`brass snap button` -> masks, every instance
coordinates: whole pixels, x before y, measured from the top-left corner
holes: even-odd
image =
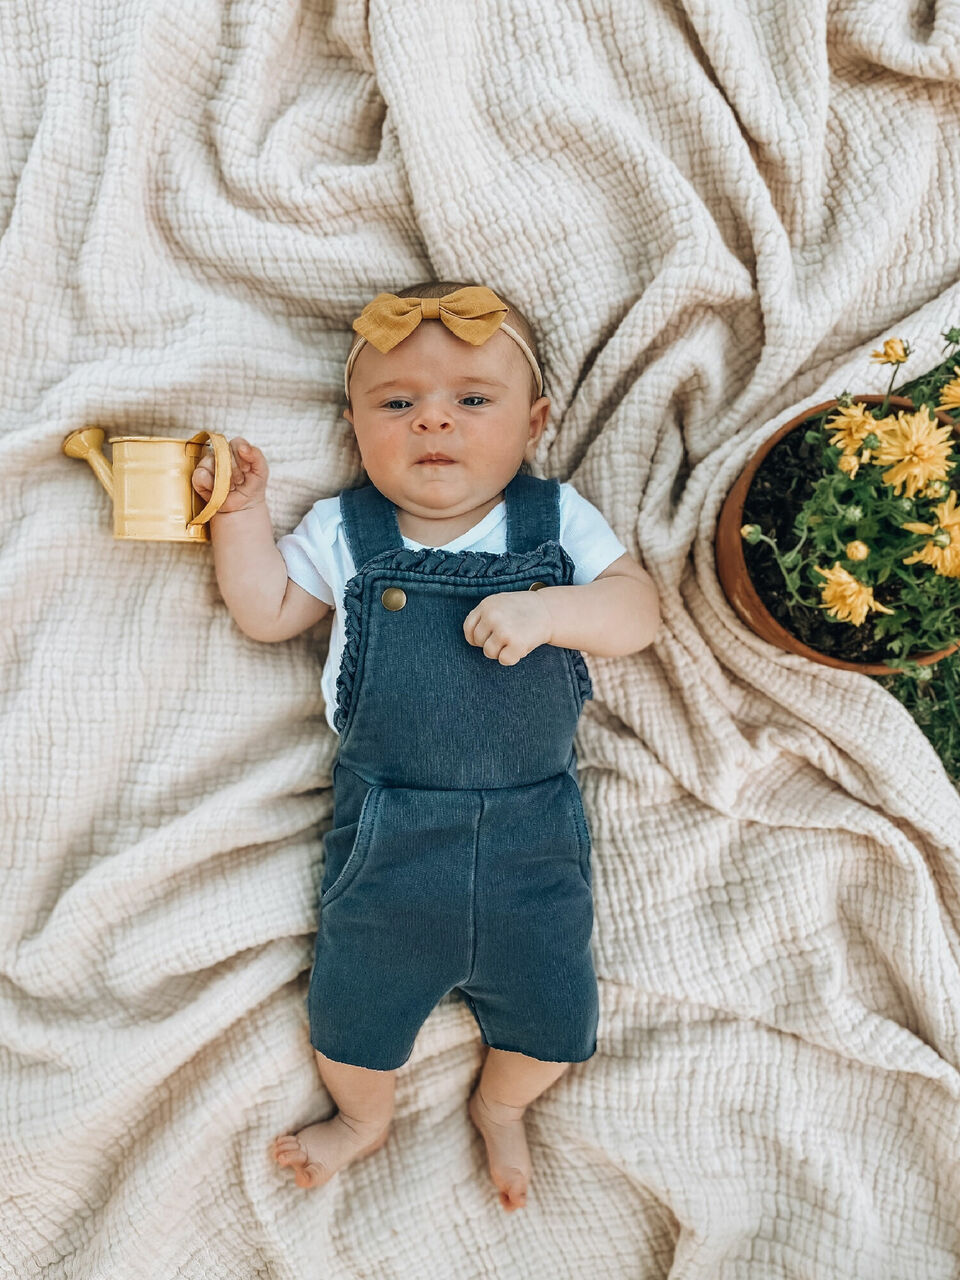
[[[547,586],[548,584],[542,581],[536,581],[529,586],[529,590],[538,590]]]
[[[385,608],[391,611],[396,611],[402,609],[406,602],[406,594],[403,589],[395,587],[389,587],[382,592],[381,601]]]

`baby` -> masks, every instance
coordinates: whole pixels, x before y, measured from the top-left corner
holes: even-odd
[[[583,655],[627,656],[652,643],[660,621],[657,589],[596,509],[569,485],[537,478],[523,465],[533,458],[549,412],[533,332],[518,308],[484,286],[436,281],[376,297],[359,315],[345,372],[346,418],[355,433],[368,483],[316,502],[293,532],[275,543],[265,497],[268,468],[262,452],[242,438],[232,440],[231,493],[211,522],[214,564],[223,599],[243,633],[269,643],[300,634],[336,609],[322,685],[339,749],[333,769],[334,818],[324,838],[325,861],[308,1001],[310,1037],[321,1079],[339,1108],[333,1117],[274,1140],[270,1154],[303,1188],[323,1185],[345,1164],[384,1145],[393,1115],[396,1071],[409,1058],[419,1028],[443,995],[457,990],[477,1021],[486,1054],[467,1112],[485,1142],[490,1173],[506,1212],[524,1205],[532,1171],[523,1118],[526,1108],[568,1069],[595,1053],[599,1001],[590,945],[593,917],[589,836],[578,785],[573,737],[591,683]],[[212,463],[203,459],[194,471],[193,486],[206,501],[212,491]]]

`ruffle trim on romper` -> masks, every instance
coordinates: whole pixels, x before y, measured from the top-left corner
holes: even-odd
[[[530,552],[518,553],[507,552],[499,553],[468,551],[451,552],[438,548],[411,549],[404,547],[383,552],[369,560],[345,585],[343,603],[345,642],[336,688],[337,700],[334,721],[337,732],[342,734],[351,704],[359,653],[364,574],[372,568],[410,570],[439,575],[451,575],[481,579],[487,577],[496,579],[508,574],[520,572],[535,563],[537,572],[554,567],[565,584],[572,584],[574,563],[559,542],[549,541]],[[569,649],[581,703],[592,697],[592,685],[584,657],[579,650]]]

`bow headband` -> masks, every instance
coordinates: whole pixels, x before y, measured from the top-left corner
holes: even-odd
[[[539,366],[529,346],[515,329],[505,323],[504,318],[509,309],[492,290],[483,286],[467,286],[437,298],[401,298],[392,293],[381,293],[365,306],[351,327],[361,336],[348,357],[344,377],[345,392],[349,400],[349,380],[359,353],[368,341],[382,353],[386,353],[410,334],[423,319],[438,319],[457,337],[475,346],[483,344],[499,328],[520,347],[535,375],[538,395],[543,395],[543,380]]]

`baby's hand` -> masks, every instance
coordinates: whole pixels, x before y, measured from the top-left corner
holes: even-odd
[[[466,616],[463,626],[464,636],[470,644],[481,648],[487,657],[498,660],[501,665],[514,665],[539,645],[549,643],[552,632],[552,620],[546,601],[538,599],[542,592],[529,590],[493,594],[486,597]]]
[[[269,469],[263,453],[240,436],[230,441],[232,469],[230,487],[227,497],[217,513],[227,513],[245,509],[265,500],[265,492]],[[194,470],[191,479],[194,488],[206,502],[212,494],[214,478],[214,463],[212,455],[204,454]]]

